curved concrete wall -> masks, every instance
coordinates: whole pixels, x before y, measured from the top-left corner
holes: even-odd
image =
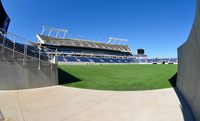
[[[178,60],[179,58],[178,73],[177,86],[180,91],[186,100],[189,105],[194,117],[197,121],[200,121],[200,0],[196,0],[197,4],[196,11],[196,16],[192,30],[186,43],[185,42],[182,46],[178,48]]]
[[[57,85],[58,83],[58,79],[57,64],[50,64],[49,62],[41,61],[41,64],[40,69],[38,69],[39,65],[39,61],[36,59],[30,57],[26,57],[26,60],[24,64],[23,58],[24,60],[24,55],[19,53],[14,53],[15,55],[13,59],[13,51],[7,49],[2,53],[1,54],[2,46],[0,46],[0,90],[9,90],[26,89],[42,87]]]

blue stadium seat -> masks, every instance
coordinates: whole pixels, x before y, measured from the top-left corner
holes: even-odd
[[[152,63],[158,63],[162,60],[160,59],[156,59],[158,58],[154,59],[153,59]]]
[[[100,59],[94,57],[90,57],[88,58],[94,62],[98,63],[102,63],[105,62],[100,60]]]
[[[5,46],[8,48],[13,49],[14,45],[14,43],[8,39],[5,39]],[[15,46],[16,46],[16,45],[15,44]]]
[[[25,48],[24,44],[16,43],[15,44],[15,50],[19,52],[24,53]]]
[[[75,57],[67,56],[64,58],[68,61],[66,62],[78,62],[78,61]]]
[[[27,46],[27,55],[30,56],[37,58],[39,58],[39,54],[37,53],[39,53],[39,49],[38,49],[35,47],[28,45]]]
[[[84,57],[75,57],[81,62],[91,62],[88,58]]]
[[[169,63],[177,63],[178,61],[179,60],[175,58],[171,58],[169,61]]]
[[[127,63],[132,63],[134,61],[131,59],[126,59]]]
[[[137,63],[139,63],[141,62],[137,59],[133,60]]]
[[[4,35],[0,34],[0,45],[4,44],[3,43],[3,36]]]
[[[123,63],[127,63],[129,62],[125,59],[118,59]]]
[[[62,57],[64,56],[58,56],[57,58],[59,62],[65,62],[64,58]]]
[[[152,63],[153,59],[147,59],[147,61],[148,63]]]
[[[160,60],[162,61],[160,62],[167,62],[168,63],[170,59],[165,58]]]
[[[106,63],[111,63],[110,59],[108,58],[99,58],[102,60]]]
[[[113,63],[120,63],[117,59],[113,58],[110,58],[110,61],[111,59]]]
[[[146,61],[146,59],[139,59],[141,63],[145,63]]]

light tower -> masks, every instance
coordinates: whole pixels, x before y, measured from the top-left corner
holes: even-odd
[[[59,35],[62,34],[62,36],[63,34],[62,39],[65,39],[68,32],[68,30],[62,29],[52,28],[54,27],[43,26],[42,29],[41,35],[43,35],[46,31],[48,33],[47,36],[51,36],[53,32],[54,33],[56,34],[55,37],[55,38],[59,38]]]
[[[125,44],[129,41],[126,39],[117,38],[113,37],[109,37],[109,39],[107,43],[108,44],[115,44],[122,45],[120,44],[125,45],[127,45]]]

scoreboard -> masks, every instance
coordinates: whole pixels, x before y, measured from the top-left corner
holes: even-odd
[[[1,0],[0,1],[0,28],[2,32],[7,32],[10,21],[10,19],[5,10],[2,4]]]
[[[137,52],[140,56],[141,55],[145,54],[145,50],[143,49],[138,49]]]

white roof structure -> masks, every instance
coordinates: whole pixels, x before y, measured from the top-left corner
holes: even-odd
[[[59,38],[60,34],[64,35],[63,36],[62,39],[65,39],[68,32],[68,30],[64,29],[59,29],[47,26],[43,26],[42,29],[41,35],[42,35],[46,32],[48,32],[48,36],[50,37],[53,33],[57,34],[55,36],[55,38]]]
[[[109,39],[107,43],[108,44],[116,44],[121,45],[122,44],[127,45],[125,44],[129,41],[126,39],[117,38],[113,37],[109,37]]]

